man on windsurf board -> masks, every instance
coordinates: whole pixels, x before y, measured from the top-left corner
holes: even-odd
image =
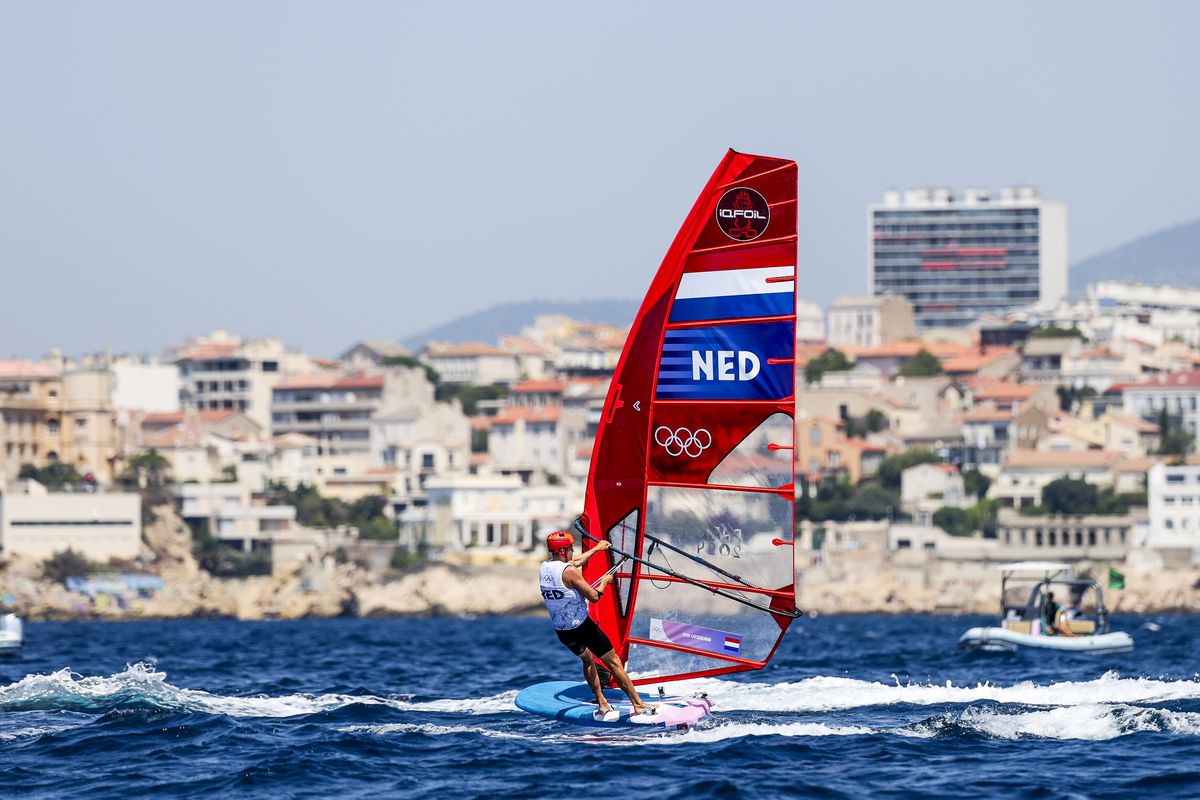
[[[595,554],[612,547],[608,541],[601,542],[573,558],[574,540],[572,534],[556,530],[547,537],[548,559],[541,566],[539,578],[540,590],[559,640],[582,661],[585,680],[597,698],[598,708],[593,715],[598,721],[611,722],[619,719],[619,713],[611,707],[604,695],[596,660],[602,661],[631,702],[634,715],[653,712],[653,708],[644,703],[629,678],[609,639],[589,616],[587,602],[596,603],[613,579],[613,573],[607,573],[593,586],[584,580],[580,568]]]

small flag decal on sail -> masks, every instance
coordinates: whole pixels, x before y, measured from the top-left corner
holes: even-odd
[[[709,272],[686,273],[682,275],[668,321],[680,322],[790,315],[794,313],[794,265]]]
[[[705,652],[732,655],[741,655],[742,635],[675,621],[650,618],[649,640],[673,644]]]

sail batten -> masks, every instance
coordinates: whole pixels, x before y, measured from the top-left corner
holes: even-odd
[[[582,523],[589,535],[613,543],[613,550],[631,557],[614,572],[617,590],[593,607],[593,615],[642,683],[761,668],[774,652],[796,611],[794,552],[793,541],[796,276],[796,163],[730,151],[703,189],[651,283],[618,363],[596,436]],[[593,579],[615,565],[614,557],[593,559],[585,567],[585,578]]]

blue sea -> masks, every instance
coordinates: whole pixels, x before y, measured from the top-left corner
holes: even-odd
[[[578,664],[539,618],[324,620],[281,622],[195,621],[32,623],[23,655],[0,663],[0,794],[4,797],[263,797],[408,797],[501,798],[616,796],[665,798],[874,797],[1131,798],[1200,796],[1200,617],[1116,617],[1114,627],[1134,634],[1134,654],[1094,657],[1042,653],[968,654],[955,650],[957,635],[985,618],[852,616],[803,619],[793,626],[768,670],[694,682],[675,690],[708,692],[717,712],[685,733],[601,733],[529,716],[512,705],[517,690],[533,682],[576,677]]]

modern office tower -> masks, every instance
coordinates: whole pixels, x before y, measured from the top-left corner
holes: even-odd
[[[1067,216],[1064,204],[1044,202],[1034,187],[1003,187],[997,196],[984,189],[968,189],[960,196],[943,187],[887,191],[884,202],[869,207],[869,284],[873,295],[900,294],[913,305],[917,330],[966,326],[985,314],[1001,315],[1014,309],[1038,303],[1055,303],[1067,294]]]

